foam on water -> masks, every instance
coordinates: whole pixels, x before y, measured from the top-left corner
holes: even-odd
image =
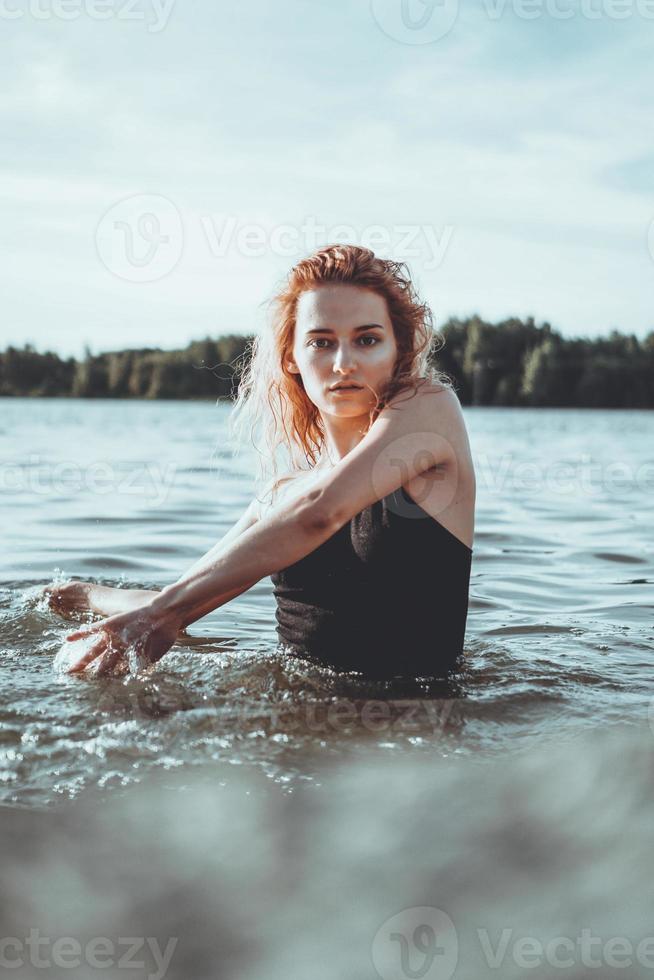
[[[98,636],[94,634],[74,641],[64,641],[56,655],[53,662],[53,669],[55,673],[64,674],[78,661],[85,656],[94,644],[98,642]]]
[[[53,671],[58,674],[67,674],[70,668],[89,652],[89,651],[100,638],[100,634],[91,634],[90,636],[80,638],[74,641],[64,641],[56,655],[53,662]],[[131,646],[121,656],[112,673],[120,675],[127,674],[135,675],[146,669],[150,664],[143,654]],[[86,667],[86,673],[91,675],[96,672],[102,655]]]

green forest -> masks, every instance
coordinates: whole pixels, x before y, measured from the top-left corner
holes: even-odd
[[[532,318],[513,318],[493,324],[475,316],[465,319],[450,318],[439,331],[446,343],[433,356],[433,364],[452,378],[463,405],[624,408],[654,408],[654,330],[643,340],[614,331],[607,337],[591,339],[565,339],[547,323],[536,324]],[[87,348],[83,359],[63,358],[49,351],[41,353],[28,344],[21,348],[10,346],[0,354],[0,396],[174,399],[231,399],[237,391],[240,372],[248,355],[250,337],[235,334],[195,341],[179,351],[144,348],[94,354]]]

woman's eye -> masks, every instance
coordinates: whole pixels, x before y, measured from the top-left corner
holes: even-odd
[[[367,346],[372,347],[381,341],[373,335],[368,335],[357,338],[361,345],[362,346]],[[310,342],[309,346],[319,349],[325,349],[332,342],[326,338],[316,338]]]

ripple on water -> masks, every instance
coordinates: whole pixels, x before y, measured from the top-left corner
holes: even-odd
[[[493,636],[495,635],[506,636],[540,634],[548,635],[574,633],[573,634],[580,632],[572,626],[567,626],[536,623],[537,624],[515,625],[509,625],[490,629],[482,631],[483,636]]]
[[[262,771],[266,779],[292,790],[302,779],[317,787],[324,779],[323,762],[364,760],[371,745],[402,756],[408,768],[420,751],[433,761],[459,753],[499,755],[563,733],[624,723],[648,725],[654,638],[651,600],[653,540],[651,522],[633,515],[648,514],[649,497],[635,485],[616,513],[614,494],[565,498],[544,484],[537,495],[507,484],[496,490],[480,481],[466,646],[467,660],[456,691],[378,689],[275,653],[274,605],[268,580],[209,616],[146,677],[106,681],[54,676],[51,662],[71,627],[42,604],[22,600],[27,587],[46,583],[65,561],[69,576],[142,589],[173,579],[239,517],[251,494],[250,472],[230,466],[228,477],[207,467],[208,447],[197,434],[214,423],[214,406],[72,403],[58,406],[57,430],[61,447],[88,444],[95,431],[105,440],[102,451],[128,470],[147,449],[148,459],[169,460],[171,443],[184,485],[170,485],[163,509],[146,507],[143,497],[121,495],[106,517],[93,493],[53,495],[44,521],[43,497],[27,493],[8,501],[5,558],[13,579],[0,595],[0,744],[9,750],[3,758],[3,799],[15,804],[46,804],[88,786],[120,787],[161,767],[188,767],[219,762]],[[599,457],[609,447],[629,445],[630,431],[616,414],[474,410],[467,413],[472,438],[492,459],[501,459],[508,442],[520,458],[532,458],[535,440],[547,460],[573,459],[580,445]],[[57,402],[40,405],[23,402],[8,428],[22,448],[47,429],[45,413],[57,410]],[[650,443],[654,415],[639,416],[634,453]],[[124,441],[125,421],[137,417],[139,440]],[[44,447],[55,464],[59,450],[50,442]],[[611,581],[623,566],[629,579]],[[361,708],[373,706],[367,722]]]
[[[637,555],[612,552],[593,552],[592,557],[611,562],[633,564],[647,564],[648,562],[646,558]]]

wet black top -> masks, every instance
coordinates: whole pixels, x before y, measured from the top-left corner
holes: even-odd
[[[472,550],[412,500],[403,488],[364,509],[309,555],[271,576],[277,603],[277,630],[280,642],[292,652],[311,657],[339,670],[357,670],[372,678],[444,676],[454,668],[463,648],[467,612]]]

